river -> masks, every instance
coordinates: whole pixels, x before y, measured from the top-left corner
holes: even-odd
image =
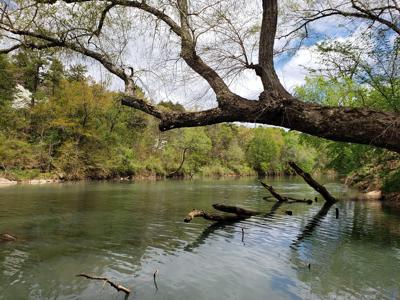
[[[302,204],[283,205],[271,212],[274,203],[263,200],[269,193],[254,179],[226,179],[218,180],[170,181],[125,183],[78,183],[50,184],[37,186],[21,185],[0,188],[0,233],[9,233],[19,237],[16,242],[0,243],[0,299],[124,299],[124,294],[101,282],[75,276],[80,273],[104,276],[133,290],[128,299],[382,299],[400,299],[400,215],[385,210],[376,202],[357,202],[347,200],[353,192],[339,183],[326,181],[326,187],[336,196],[342,199],[328,211],[321,210],[323,203],[322,199],[312,205]],[[191,209],[196,208],[213,212],[212,203],[232,204],[264,212],[247,220],[221,226],[198,218],[185,224],[182,220]],[[299,178],[279,178],[266,180],[283,194],[294,197],[315,199],[316,193]],[[159,269],[156,279],[157,289],[153,280],[153,273]],[[339,219],[335,215],[335,209],[339,208]],[[287,215],[285,210],[291,210],[293,215]]]

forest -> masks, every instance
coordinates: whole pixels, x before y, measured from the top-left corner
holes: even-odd
[[[84,65],[76,65],[67,69],[55,56],[38,53],[37,51],[23,51],[12,57],[2,56],[1,64],[2,74],[1,107],[3,116],[1,130],[1,167],[5,177],[12,179],[22,179],[54,177],[68,180],[91,179],[113,179],[123,177],[165,177],[169,175],[177,177],[240,175],[277,175],[290,174],[285,162],[289,159],[295,159],[311,169],[315,167],[321,170],[322,162],[316,161],[317,156],[315,150],[301,142],[301,134],[294,132],[288,132],[282,129],[261,127],[254,125],[244,126],[232,124],[213,125],[203,128],[187,128],[169,132],[159,133],[155,120],[143,113],[121,106],[118,92],[110,91],[104,83],[97,83],[89,77]],[[157,105],[164,110],[186,110],[182,105],[169,102],[161,102]]]
[[[66,67],[54,52],[41,52],[27,49],[12,55],[2,55],[0,61],[1,75],[0,96],[2,117],[0,131],[0,152],[2,177],[12,180],[48,179],[59,180],[157,178],[174,177],[179,178],[231,176],[257,176],[292,175],[293,171],[287,165],[287,161],[296,161],[310,172],[329,174],[343,178],[349,177],[349,182],[359,185],[362,189],[375,189],[383,187],[385,191],[396,191],[399,187],[398,154],[370,146],[329,141],[298,132],[252,124],[245,125],[235,124],[210,125],[203,128],[184,128],[166,132],[159,132],[156,121],[144,113],[121,105],[119,92],[110,90],[106,82],[96,82],[88,73],[85,65],[79,64]],[[398,103],[399,81],[394,81],[394,86],[386,89],[385,84],[374,77],[375,88],[368,88],[343,74],[343,78],[325,77],[317,74],[307,78],[305,85],[296,87],[296,95],[309,101],[331,105],[359,106],[363,105],[396,111]],[[186,111],[182,105],[168,101],[160,101],[157,105],[161,110]]]

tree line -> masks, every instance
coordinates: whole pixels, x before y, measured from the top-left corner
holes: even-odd
[[[308,169],[315,167],[319,156],[313,147],[309,147],[303,144],[299,133],[276,128],[224,124],[212,125],[201,128],[186,128],[165,132],[159,132],[157,120],[146,114],[121,105],[119,93],[108,89],[106,84],[95,82],[87,73],[86,67],[80,64],[67,67],[53,53],[25,50],[12,55],[0,55],[0,108],[2,117],[0,127],[0,168],[3,176],[13,179],[46,178],[58,178],[70,180],[87,179],[104,179],[140,176],[178,177],[240,175],[270,175],[287,174],[291,172],[286,164],[287,160],[296,160]],[[182,105],[165,101],[158,104],[158,108],[164,111],[186,111]]]

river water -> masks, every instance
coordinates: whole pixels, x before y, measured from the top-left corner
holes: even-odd
[[[383,209],[375,202],[359,202],[343,200],[329,208],[323,206],[322,199],[312,205],[294,204],[273,207],[274,203],[262,199],[269,194],[255,179],[222,180],[167,181],[130,183],[81,183],[51,184],[38,186],[20,185],[0,189],[0,233],[8,232],[18,237],[16,242],[0,243],[0,299],[124,299],[124,294],[101,282],[75,276],[80,273],[106,277],[133,290],[128,299],[364,299],[400,299],[400,216]],[[263,214],[232,224],[216,225],[198,218],[190,223],[184,223],[183,218],[193,207],[213,212],[212,203],[233,204],[263,212]],[[266,179],[282,194],[302,198],[314,198],[316,193],[299,179]],[[326,182],[326,187],[334,194],[342,199],[348,199],[352,192],[336,182]],[[153,274],[157,270],[158,274],[154,287]],[[339,219],[335,215],[335,209],[339,208]],[[294,215],[285,214],[290,209]]]

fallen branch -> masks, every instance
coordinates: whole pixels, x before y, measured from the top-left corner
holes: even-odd
[[[231,216],[226,216],[211,214],[208,213],[203,210],[195,209],[194,209],[182,220],[187,223],[188,223],[193,220],[193,218],[201,217],[206,220],[210,221],[219,222],[224,222],[240,220],[247,218],[244,216],[237,215]]]
[[[264,187],[270,192],[272,196],[278,200],[280,202],[285,202],[289,204],[296,203],[303,203],[312,204],[313,200],[299,199],[288,197],[282,196],[278,193],[275,190],[272,186],[268,185],[261,181],[259,181],[262,185]],[[268,201],[269,201],[267,197],[267,199],[263,198]]]
[[[192,221],[194,217],[201,217],[205,219],[210,221],[221,222],[226,222],[242,220],[247,218],[251,216],[247,215],[224,215],[210,214],[202,210],[193,209],[191,212],[190,211],[186,217],[185,216],[184,222],[188,223]]]
[[[279,202],[283,202],[287,201],[287,198],[283,197],[278,193],[276,192],[272,186],[268,185],[261,181],[259,181],[263,187],[267,189],[271,194],[274,198],[276,198]]]
[[[158,290],[158,286],[156,280],[156,276],[158,275],[159,271],[157,268],[153,275],[153,279],[156,290]]]
[[[314,180],[310,174],[304,171],[298,166],[293,162],[289,162],[289,166],[300,176],[305,180],[307,184],[308,184],[315,190],[321,194],[327,202],[331,202],[333,203],[337,201],[328,191],[325,187],[320,184],[315,180]]]
[[[214,209],[224,212],[231,213],[235,215],[224,215],[212,214],[208,213],[203,210],[194,209],[185,217],[184,222],[188,223],[193,220],[193,218],[197,217],[201,217],[205,219],[210,221],[221,222],[228,222],[242,220],[250,217],[256,215],[260,214],[259,212],[238,207],[234,206],[230,206],[222,204],[213,204]]]
[[[312,200],[308,199],[297,199],[288,197],[284,197],[291,200],[287,200],[288,205],[289,204],[294,203],[305,203],[310,205],[314,202]]]
[[[259,212],[242,208],[234,206],[229,206],[222,204],[214,204],[212,205],[214,209],[224,212],[232,213],[238,215],[247,216],[251,216],[255,215],[260,214]]]
[[[107,278],[105,277],[98,277],[85,274],[78,274],[77,277],[84,277],[88,279],[104,281],[106,283],[108,283],[118,291],[122,291],[126,293],[128,296],[131,292],[131,290],[121,285],[119,285],[113,282]]]

